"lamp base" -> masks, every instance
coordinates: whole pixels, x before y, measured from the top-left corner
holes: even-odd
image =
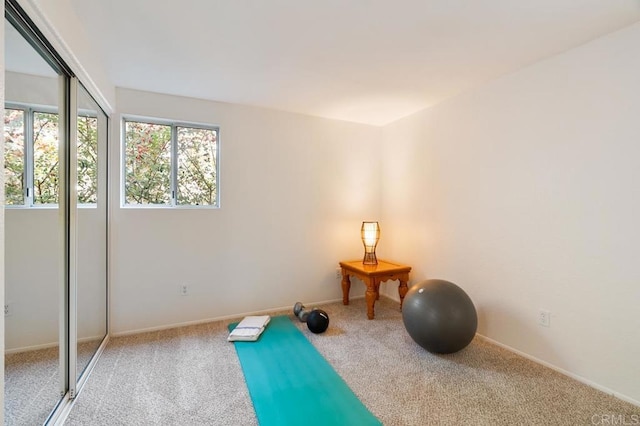
[[[377,265],[378,263],[377,258],[375,252],[365,252],[363,260],[363,264],[368,265]]]

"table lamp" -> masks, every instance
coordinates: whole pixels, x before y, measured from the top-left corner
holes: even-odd
[[[375,251],[380,235],[380,228],[378,222],[363,222],[361,229],[361,236],[365,250],[363,260],[363,264],[373,265],[377,265],[378,263]]]

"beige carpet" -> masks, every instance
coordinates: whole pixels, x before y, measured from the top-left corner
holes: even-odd
[[[4,386],[4,410],[5,426],[30,426],[43,424],[60,400],[59,348],[57,346],[48,348],[9,354],[5,355]],[[79,373],[82,372],[103,340],[90,340],[79,344],[77,354]]]
[[[383,298],[376,305],[376,320],[367,321],[364,299],[355,299],[349,307],[338,303],[322,306],[330,315],[331,324],[328,331],[320,335],[311,334],[304,324],[294,321],[298,326],[345,380],[359,398],[386,425],[470,424],[477,425],[512,425],[516,424],[563,425],[591,425],[603,415],[612,415],[629,420],[640,417],[640,409],[477,338],[463,351],[449,355],[433,355],[422,349],[407,335],[396,303]],[[256,419],[233,344],[227,342],[226,321],[116,338],[112,339],[67,420],[66,425],[256,425]],[[312,424],[311,419],[300,419],[299,425]]]
[[[49,348],[5,355],[4,411],[5,425],[37,425],[43,423],[60,399],[59,380],[58,347]]]

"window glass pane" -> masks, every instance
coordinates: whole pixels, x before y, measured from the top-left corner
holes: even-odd
[[[59,167],[58,156],[58,115],[52,113],[34,112],[33,118],[34,136],[33,144],[34,148],[34,204],[56,204],[58,201],[58,171]]]
[[[4,126],[5,152],[4,169],[5,167],[5,203],[8,205],[24,205],[24,158],[25,154],[24,115],[24,111],[12,109],[5,109]]]
[[[97,129],[98,121],[96,117],[78,116],[77,120],[78,128],[78,149],[77,153],[78,169],[78,203],[97,203],[97,171],[98,148]]]
[[[177,181],[178,189],[177,203],[183,205],[215,205],[217,188],[216,182],[217,166],[217,134],[216,130],[177,127],[178,157],[178,177]]]
[[[170,204],[171,148],[171,126],[127,121],[125,127],[125,204]]]

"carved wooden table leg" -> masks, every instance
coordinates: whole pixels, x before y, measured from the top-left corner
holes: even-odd
[[[400,299],[400,310],[402,310],[403,301],[408,291],[407,280],[405,279],[401,279],[400,281],[399,279],[399,284],[398,291]]]
[[[367,306],[367,315],[369,320],[374,319],[374,307],[377,295],[375,288],[375,283],[370,280],[366,282],[367,286],[365,295]]]
[[[351,285],[349,276],[343,269],[342,274],[342,279],[343,301],[343,305],[349,305],[349,297],[350,287]]]

